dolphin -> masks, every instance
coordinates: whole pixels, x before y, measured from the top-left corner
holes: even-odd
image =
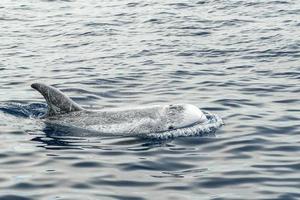
[[[48,108],[47,112],[43,118],[46,124],[59,125],[68,127],[77,128],[81,130],[93,132],[105,135],[132,136],[140,136],[166,138],[177,136],[182,136],[197,135],[197,132],[203,131],[203,124],[208,124],[209,120],[207,116],[200,109],[193,105],[189,104],[154,105],[150,106],[144,106],[133,108],[114,109],[93,111],[84,109],[56,88],[42,83],[35,83],[31,85],[31,87],[41,93],[47,102]],[[217,125],[211,126],[209,128],[214,127],[216,128],[222,125],[222,120],[220,119]]]

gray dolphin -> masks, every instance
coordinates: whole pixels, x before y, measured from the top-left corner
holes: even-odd
[[[84,109],[73,101],[59,90],[51,86],[40,83],[35,83],[30,86],[40,92],[44,97],[48,105],[48,110],[43,120],[47,123],[82,129],[88,131],[100,133],[107,135],[138,136],[144,136],[166,138],[174,136],[182,136],[197,135],[197,132],[203,131],[203,124],[208,124],[208,118],[200,109],[193,105],[189,104],[160,105],[146,106],[136,108],[118,109],[92,111]],[[209,128],[213,127],[217,128],[223,124],[222,120],[219,118],[219,123],[208,127]]]

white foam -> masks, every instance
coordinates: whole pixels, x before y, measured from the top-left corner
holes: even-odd
[[[216,130],[224,124],[223,120],[218,116],[214,114],[207,112],[204,113],[207,120],[203,123],[199,123],[189,127],[181,128],[164,132],[158,133],[153,133],[145,135],[142,136],[152,138],[159,139],[164,139],[180,137],[197,136],[201,136],[214,133]]]

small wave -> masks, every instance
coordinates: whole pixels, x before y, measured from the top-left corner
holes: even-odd
[[[31,118],[39,118],[45,114],[47,109],[47,105],[46,104],[36,103],[29,104],[13,103],[10,103],[6,104],[0,104],[0,111],[2,111],[4,113],[12,115],[16,117]]]

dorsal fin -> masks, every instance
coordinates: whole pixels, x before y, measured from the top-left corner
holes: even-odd
[[[62,114],[71,112],[83,110],[83,108],[82,108],[68,97],[59,90],[51,86],[46,85],[41,83],[35,83],[30,86],[40,92],[44,97],[47,102],[48,106],[48,111],[47,116],[50,116]]]

